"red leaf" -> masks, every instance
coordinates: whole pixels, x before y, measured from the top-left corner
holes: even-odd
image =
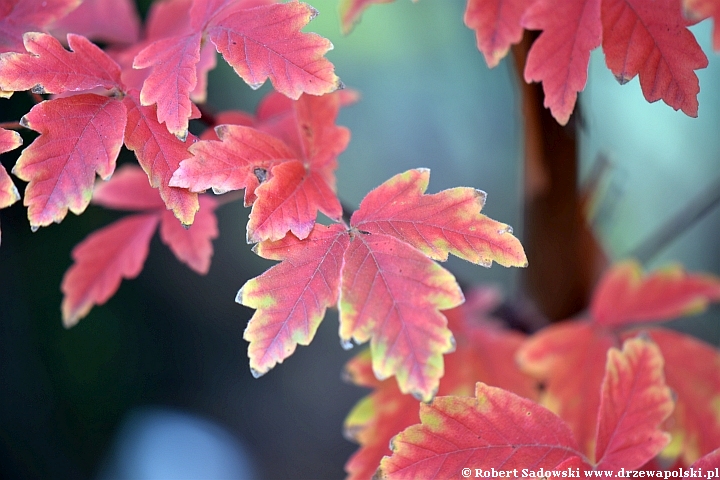
[[[485,202],[485,193],[471,188],[459,187],[431,195],[423,195],[429,183],[429,171],[425,169],[409,171],[392,179],[368,194],[352,217],[352,224],[360,230],[378,234],[391,235],[413,246],[435,260],[447,260],[448,252],[468,261],[488,267],[495,261],[504,266],[527,266],[527,260],[521,244],[512,234],[512,229],[507,225],[494,221],[479,213]]]
[[[696,117],[698,109],[697,95],[699,91],[699,82],[694,70],[707,67],[708,61],[692,33],[687,29],[685,20],[682,16],[680,0],[603,0],[602,13],[603,35],[603,47],[607,65],[622,85],[638,75],[644,96],[648,102],[654,102],[661,99],[675,110],[680,109],[689,116]]]
[[[209,270],[213,251],[212,240],[218,237],[217,219],[214,213],[217,204],[211,197],[201,196],[199,200],[200,208],[195,217],[193,224],[190,228],[186,228],[176,219],[172,213],[166,210],[162,213],[160,228],[160,236],[162,240],[172,251],[179,260],[201,275],[207,274]]]
[[[412,393],[427,400],[433,396],[443,372],[442,354],[453,350],[452,336],[446,325],[446,319],[438,310],[451,308],[463,302],[463,296],[453,276],[414,247],[393,236],[362,231],[352,221],[350,231],[338,226],[325,235],[326,227],[316,226],[304,242],[291,235],[277,242],[264,241],[258,244],[257,252],[265,258],[282,259],[284,254],[272,254],[290,242],[292,255],[291,261],[284,262],[246,284],[237,298],[239,302],[258,309],[254,316],[253,333],[245,338],[255,341],[266,328],[271,332],[270,338],[274,340],[278,328],[285,327],[284,319],[293,317],[295,305],[305,305],[306,289],[320,288],[314,310],[323,312],[336,298],[325,292],[328,287],[337,296],[336,284],[322,282],[319,287],[307,287],[309,279],[322,270],[317,266],[318,258],[325,258],[326,246],[313,242],[314,235],[321,235],[326,243],[335,247],[342,236],[342,262],[334,259],[332,264],[342,268],[340,275],[340,335],[342,343],[371,341],[373,367],[376,377],[383,379],[395,374],[402,391]],[[253,363],[253,357],[269,355],[268,368],[288,356],[299,342],[284,342],[279,346],[268,341],[272,348],[282,348],[268,352],[268,345],[252,346],[251,363],[254,369],[262,373]],[[387,186],[399,186],[421,173],[416,171],[398,175],[379,188],[391,198],[399,196]],[[304,342],[309,342],[309,329],[295,326],[288,332],[283,332],[283,338],[297,334]],[[320,314],[307,315],[303,312],[301,325],[308,323],[308,317],[313,319],[312,326],[319,322]],[[270,289],[273,280],[293,288]],[[451,205],[446,213],[454,219],[457,206]],[[248,290],[261,292],[255,298],[248,297]],[[272,247],[271,253],[265,254],[266,245]],[[408,198],[409,202],[423,200]],[[448,197],[455,193],[449,189]],[[340,253],[333,253],[335,259]]]
[[[303,96],[295,102],[279,94],[271,94],[260,105],[256,129],[244,126],[226,125],[215,128],[221,141],[202,141],[190,148],[193,158],[184,161],[172,178],[171,185],[186,187],[193,191],[201,191],[211,187],[217,192],[245,188],[245,205],[254,204],[247,227],[247,240],[252,243],[264,240],[279,240],[289,231],[300,239],[306,238],[313,227],[318,210],[338,222],[342,216],[342,208],[335,192],[335,170],[337,166],[337,157],[347,146],[350,134],[346,128],[336,126],[335,122],[340,106],[340,97],[333,95],[319,97]],[[246,123],[248,119],[244,116],[230,120]]]
[[[589,395],[588,392],[598,392],[602,381],[607,349],[616,344],[613,337],[606,335],[606,332],[587,321],[578,321],[556,324],[545,328],[530,338],[517,352],[517,361],[521,369],[544,384],[545,388],[540,398],[541,403],[565,420],[573,431],[582,452],[589,458],[594,454],[595,427],[600,400],[597,395]]]
[[[113,173],[125,130],[126,110],[122,102],[111,98],[90,94],[81,94],[75,96],[46,101],[37,105],[21,120],[21,124],[39,132],[40,136],[23,151],[13,170],[14,174],[29,183],[25,191],[24,203],[28,207],[28,216],[32,229],[47,225],[54,221],[59,223],[66,216],[68,208],[75,214],[83,213],[90,200],[96,171],[104,180]]]
[[[591,311],[593,318],[599,325],[616,326],[641,321],[659,321],[704,311],[710,301],[720,301],[720,279],[709,275],[687,274],[680,265],[670,266],[643,277],[642,267],[636,261],[628,261],[617,264],[602,277],[592,299]]]
[[[295,159],[295,154],[281,141],[272,136],[248,127],[236,125],[221,125],[215,129],[220,141],[199,141],[188,149],[193,156],[181,162],[171,179],[170,185],[189,189],[195,193],[211,188],[217,193],[245,188],[245,205],[251,205],[255,199],[255,190],[260,183],[259,176],[263,179],[273,164]]]
[[[109,89],[116,88],[121,89],[120,68],[105,52],[84,37],[72,34],[67,35],[70,51],[66,50],[53,36],[41,33],[26,33],[23,37],[26,49],[30,53],[7,53],[0,55],[0,89],[7,91],[20,91],[32,89],[35,93],[51,93],[56,94],[71,91],[84,91],[99,87]]]
[[[140,19],[136,9],[135,2],[128,0],[83,0],[82,4],[73,11],[53,24],[52,29],[55,36],[63,37],[68,33],[76,33],[92,39],[109,43],[132,44],[138,41],[140,37]]]
[[[152,68],[150,75],[145,79],[140,96],[141,104],[145,106],[157,104],[157,120],[161,123],[165,123],[168,130],[180,139],[184,141],[187,135],[189,119],[192,113],[190,94],[196,88],[198,80],[197,73],[197,65],[200,60],[201,32],[186,35],[164,38],[153,43],[141,51],[135,58],[133,67],[137,69]]]
[[[276,90],[294,99],[305,93],[320,95],[333,91],[341,86],[340,80],[334,73],[334,66],[323,56],[333,45],[327,40],[315,34],[301,32],[302,28],[317,15],[317,11],[304,3],[290,2],[237,10],[227,15],[215,17],[206,30],[211,40],[226,60],[251,87],[259,88],[268,77]]]
[[[150,240],[159,221],[161,239],[168,245],[178,259],[200,274],[207,273],[213,252],[211,240],[218,236],[217,221],[214,213],[215,203],[212,198],[202,198],[200,202],[203,208],[198,212],[196,222],[187,230],[167,210],[157,191],[149,185],[146,174],[136,166],[127,165],[119,169],[110,181],[98,185],[92,202],[109,208],[128,210],[143,210],[148,213],[132,215],[99,230],[90,235],[73,250],[74,264],[65,274],[61,288],[64,294],[62,310],[66,327],[71,327],[87,314],[92,306],[105,303],[118,289],[122,278],[134,278],[139,274],[147,256]]]
[[[648,333],[657,344],[665,360],[665,374],[668,384],[677,395],[676,407],[671,418],[667,423],[668,429],[677,443],[674,450],[679,451],[684,465],[690,465],[700,457],[710,452],[720,444],[720,420],[718,416],[718,406],[720,401],[720,352],[717,348],[686,335],[661,328],[653,328]]]
[[[471,293],[467,303],[459,307],[445,312],[457,343],[456,351],[445,355],[446,373],[440,381],[438,395],[473,395],[476,382],[480,381],[509,390],[527,398],[535,398],[534,382],[527,376],[521,373],[514,362],[514,354],[523,340],[523,335],[500,328],[484,317],[487,311],[495,306],[496,291],[489,289]],[[358,402],[345,420],[344,428],[345,436],[359,443],[361,447],[348,461],[345,467],[350,479],[358,480],[372,477],[384,455],[390,455],[389,442],[397,433],[419,421],[418,410],[419,402],[412,397],[401,393],[395,380],[378,381],[373,374],[370,352],[366,349],[351,360],[346,366],[345,372],[350,380],[357,384],[374,388],[375,392]]]
[[[718,24],[720,23],[720,3],[716,0],[684,0],[683,5],[686,16],[693,20],[701,20],[710,17],[712,18],[714,23],[713,36],[713,49],[716,51],[720,50],[720,29]]]
[[[41,31],[56,20],[66,15],[80,4],[82,0],[4,0],[0,6],[0,52],[23,52],[22,36],[26,31]]]
[[[327,308],[337,303],[339,291],[340,273],[343,261],[342,256],[348,244],[348,237],[343,227],[339,225],[328,227],[318,225],[303,242],[291,235],[275,242],[266,241],[256,245],[254,251],[264,258],[283,261],[260,276],[248,281],[238,293],[236,302],[257,309],[250,321],[244,335],[245,340],[251,342],[248,350],[251,370],[256,377],[265,373],[276,364],[281,362],[295,351],[297,344],[308,345],[314,336]]]
[[[391,236],[356,234],[345,253],[340,304],[340,341],[361,343],[371,340],[374,373],[380,380],[396,375],[402,393],[411,393],[426,401],[434,396],[439,380],[444,374],[442,355],[454,350],[452,335],[446,324],[446,318],[438,311],[455,307],[462,303],[464,298],[452,274],[410,246]]]
[[[125,137],[125,143],[127,147],[135,152],[140,164],[150,180],[152,187],[159,189],[160,195],[167,206],[184,225],[192,225],[195,214],[199,208],[198,196],[184,188],[178,188],[169,184],[173,174],[182,160],[188,157],[188,149],[192,144],[195,138],[191,138],[184,142],[180,141],[174,136],[162,125],[158,123],[155,108],[141,106],[136,92],[131,92],[123,98],[128,111],[128,125]]]
[[[663,357],[658,347],[653,343],[639,338],[625,341],[622,352],[612,347],[608,352],[607,363],[602,386],[595,454],[598,470],[635,470],[657,455],[670,441],[670,435],[660,430],[660,426],[672,413],[674,405],[670,389],[666,386],[663,371]]]
[[[357,23],[359,22],[362,14],[368,7],[375,4],[391,3],[395,0],[341,0],[339,8],[341,24],[341,27],[343,34],[349,34]]]
[[[20,199],[18,191],[4,167],[0,166],[0,208],[8,207]],[[10,151],[22,145],[22,138],[17,132],[3,129],[0,128],[0,154]]]
[[[464,16],[464,22],[467,27],[475,31],[479,51],[483,53],[486,62],[490,68],[497,66],[501,59],[507,55],[511,45],[519,43],[523,33],[523,28],[520,22],[523,15],[530,2],[526,0],[468,0]]]
[[[61,289],[64,295],[62,307],[64,325],[68,328],[74,325],[89,312],[93,305],[103,305],[118,289],[122,278],[135,278],[141,271],[149,249],[149,243],[160,216],[154,213],[134,215],[123,219],[93,233],[73,249],[72,255],[75,262],[66,273],[61,284]]]
[[[532,401],[503,390],[478,383],[476,391],[476,399],[464,397],[438,397],[429,405],[420,405],[421,424],[410,427],[396,436],[392,443],[393,455],[382,459],[377,478],[459,478],[463,468],[511,471],[506,476],[519,476],[516,469],[523,468],[534,471],[538,477],[576,476],[590,467],[585,457],[579,452],[571,431],[559,417]],[[598,417],[598,453],[604,456],[595,468],[608,476],[613,471],[637,468],[660,450],[669,438],[657,428],[672,410],[671,393],[665,384],[662,372],[662,355],[652,342],[639,338],[626,341],[621,352],[613,349],[608,353],[607,367],[603,384],[601,408]],[[538,473],[542,468],[547,474]]]
[[[600,0],[536,0],[526,11],[522,21],[524,28],[544,31],[534,42],[528,54],[524,77],[527,82],[542,82],[545,95],[544,105],[551,110],[553,116],[562,126],[567,123],[576,103],[577,93],[583,90],[586,84],[590,52],[601,44],[602,30],[600,15]]]
[[[541,469],[553,470],[572,461],[582,464],[572,433],[563,421],[553,413],[538,404],[501,389],[478,383],[476,389],[476,397],[438,397],[431,404],[420,404],[421,425],[412,426],[396,436],[392,443],[393,456],[383,458],[376,478],[409,479],[432,479],[463,478],[461,470],[470,466],[474,469],[511,471],[510,476],[519,476],[519,470],[525,468],[536,472]]]

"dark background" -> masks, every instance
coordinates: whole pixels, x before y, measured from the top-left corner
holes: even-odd
[[[357,446],[342,438],[342,421],[351,408],[367,391],[341,382],[342,365],[355,351],[341,350],[337,335],[337,313],[330,310],[310,347],[299,347],[289,359],[258,380],[250,375],[243,331],[252,311],[233,302],[239,287],[272,264],[253,255],[245,241],[246,210],[236,203],[218,209],[220,231],[209,275],[200,277],[182,265],[155,236],[146,265],[137,280],[124,281],[116,295],[68,331],[61,326],[59,282],[71,263],[70,250],[91,232],[123,216],[91,205],[81,217],[70,215],[61,223],[31,234],[24,207],[19,203],[0,211],[0,472],[4,478],[102,478],[151,472],[163,477],[151,462],[203,466],[210,454],[175,432],[146,447],[151,466],[136,471],[125,465],[128,444],[145,445],[137,439],[160,418],[168,425],[186,426],[201,440],[204,433],[228,449],[229,472],[260,478],[342,478],[344,463]],[[342,112],[339,124],[350,127],[354,139],[340,159],[338,190],[344,201],[355,207],[367,192],[394,174],[416,166],[432,168],[431,192],[463,184],[488,191],[487,215],[512,225],[521,237],[521,133],[515,73],[508,61],[489,71],[475,47],[474,34],[462,25],[463,2],[399,2],[370,9],[355,32],[346,38],[339,35],[336,0],[310,1],[322,14],[307,28],[331,39],[336,49],[328,54],[345,84],[362,92],[361,103]],[[592,57],[590,81],[584,101],[581,175],[587,175],[600,152],[613,160],[591,220],[610,257],[620,259],[647,240],[720,176],[719,148],[720,101],[712,88],[720,77],[715,54],[709,53],[711,65],[701,75],[700,119],[689,119],[660,103],[647,105],[636,81],[619,88],[598,53]],[[720,230],[719,210],[711,208],[647,264],[651,267],[677,259],[690,268],[720,274],[717,234]],[[210,76],[209,109],[243,108],[251,112],[268,87],[253,92],[220,60],[221,66]],[[517,271],[496,266],[488,270],[453,259],[447,265],[464,284],[495,283],[501,285],[510,299],[519,296]],[[681,325],[714,344],[720,343],[717,307]],[[0,100],[0,121],[16,120],[33,106],[28,96],[17,93],[12,100]],[[708,53],[709,25],[700,24],[698,35]],[[9,172],[18,153],[12,152],[1,159]],[[125,150],[119,163],[133,160]],[[24,131],[26,146],[33,135]]]

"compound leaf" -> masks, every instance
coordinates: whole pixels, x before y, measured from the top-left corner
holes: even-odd
[[[126,109],[123,103],[115,99],[92,94],[80,94],[74,96],[45,101],[35,106],[21,121],[23,125],[39,132],[40,136],[23,151],[13,170],[14,174],[29,183],[25,190],[24,205],[28,206],[28,216],[32,228],[48,225],[53,222],[61,222],[69,209],[77,215],[85,210],[92,196],[95,173],[106,179],[113,173],[125,130],[126,118]]]
[[[18,191],[4,167],[0,166],[0,208],[8,207],[20,199]],[[17,132],[0,128],[0,154],[10,151],[22,145],[22,138]]]

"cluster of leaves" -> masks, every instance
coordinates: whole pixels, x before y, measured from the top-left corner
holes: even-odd
[[[525,253],[509,226],[480,215],[486,194],[471,188],[458,188],[425,196],[430,172],[422,169],[399,174],[369,194],[346,225],[335,189],[337,158],[349,143],[350,131],[334,124],[340,107],[356,100],[354,92],[332,92],[342,86],[325,54],[332,44],[315,34],[300,32],[317,12],[305,3],[262,0],[166,0],[153,5],[142,35],[136,16],[130,15],[126,37],[103,37],[112,47],[103,51],[82,34],[95,35],[103,29],[64,16],[77,2],[59,0],[51,5],[38,1],[34,7],[54,10],[40,23],[16,3],[4,20],[22,29],[22,40],[9,41],[0,57],[0,89],[5,96],[25,90],[54,96],[37,104],[19,123],[41,134],[22,153],[11,172],[28,183],[23,198],[33,230],[85,210],[90,202],[108,208],[139,211],[89,236],[71,253],[75,262],[62,280],[64,323],[69,327],[115,293],[122,279],[137,277],[147,256],[150,239],[159,223],[161,238],[180,260],[201,274],[207,272],[217,231],[214,198],[199,195],[210,188],[217,194],[244,189],[245,204],[252,207],[247,227],[247,240],[260,256],[282,262],[242,287],[236,301],[257,310],[246,329],[252,373],[259,376],[311,341],[328,307],[337,305],[340,311],[340,335],[343,343],[371,341],[374,373],[380,378],[396,376],[401,390],[430,401],[443,374],[443,355],[455,347],[442,310],[453,308],[465,300],[455,278],[432,260],[446,260],[450,253],[480,265],[526,266]],[[205,98],[207,72],[214,66],[217,50],[250,86],[257,89],[268,77],[277,91],[267,96],[254,116],[243,112],[222,112],[211,121],[215,126],[199,138],[188,132],[189,119],[201,117],[196,104]],[[134,152],[141,168],[125,167],[106,182],[94,188],[96,172],[105,181],[112,176],[122,144]],[[51,34],[26,29],[50,27],[61,17],[69,51]],[[4,186],[10,204],[19,197],[4,171]],[[6,131],[5,150],[18,146],[17,137]],[[315,224],[318,210],[335,223],[330,226]],[[107,7],[108,2],[86,0],[83,9]]]
[[[448,373],[440,382],[440,396],[427,405],[402,396],[393,383],[376,381],[370,374],[368,353],[360,353],[346,367],[350,381],[375,389],[373,393],[358,403],[346,420],[346,433],[362,446],[346,465],[350,478],[369,478],[377,468],[380,478],[460,478],[462,468],[507,470],[522,469],[577,472],[592,469],[614,473],[639,469],[659,470],[661,465],[707,467],[720,465],[720,418],[716,412],[720,394],[720,350],[691,337],[656,326],[637,329],[637,323],[656,322],[703,310],[710,302],[720,301],[720,278],[686,273],[677,265],[643,276],[639,264],[630,261],[617,264],[607,272],[596,289],[588,316],[550,326],[527,338],[488,324],[488,313],[497,304],[494,293],[482,290],[473,301],[447,313],[458,342],[458,350],[447,357]]]
[[[513,45],[521,41],[524,30],[543,31],[530,47],[523,76],[526,82],[542,82],[545,96],[544,104],[560,124],[567,124],[575,106],[578,93],[585,88],[591,51],[602,45],[607,66],[621,85],[638,76],[643,93],[648,103],[662,100],[674,109],[696,118],[698,111],[699,80],[694,71],[707,67],[709,61],[687,26],[709,17],[717,21],[720,16],[720,5],[712,0],[467,0],[464,23],[476,33],[477,46],[490,68],[497,66]],[[340,0],[341,18],[344,30],[349,33],[365,9],[374,4],[389,3],[395,0]],[[720,29],[716,24],[714,35],[714,49],[720,51]]]
[[[245,331],[252,373],[262,375],[312,340],[328,308],[338,307],[342,344],[370,342],[370,348],[351,361],[346,370],[353,382],[376,389],[348,415],[346,433],[362,445],[346,466],[351,478],[368,478],[380,466],[379,475],[400,478],[459,478],[459,468],[633,470],[655,461],[707,467],[720,463],[720,420],[718,415],[720,352],[698,340],[657,327],[633,330],[636,323],[663,320],[701,309],[720,298],[720,280],[669,268],[644,278],[637,263],[619,263],[601,281],[587,316],[550,327],[528,338],[502,328],[486,318],[498,299],[492,292],[474,293],[467,303],[453,275],[438,264],[451,254],[480,265],[526,266],[528,259],[509,226],[482,215],[485,193],[465,186],[427,195],[429,170],[417,169],[398,174],[368,194],[347,220],[334,186],[338,157],[348,145],[351,132],[335,123],[340,109],[357,100],[353,91],[335,91],[342,86],[325,54],[332,46],[327,39],[301,31],[317,12],[305,3],[268,0],[163,0],[154,4],[143,27],[129,1],[79,0],[8,0],[0,4],[0,97],[28,89],[41,99],[19,122],[40,134],[19,156],[11,173],[27,183],[23,196],[32,230],[63,220],[69,210],[80,215],[89,204],[136,212],[90,235],[72,251],[74,262],[63,279],[63,321],[70,327],[115,293],[122,279],[140,274],[155,229],[178,259],[200,274],[208,271],[218,229],[214,211],[223,201],[212,195],[243,189],[245,206],[251,206],[246,238],[259,256],[280,262],[239,289],[236,301],[256,310]],[[622,84],[638,75],[645,96],[696,117],[699,86],[695,71],[708,63],[687,25],[718,13],[717,1],[686,0],[684,12],[679,0],[553,0],[516,1],[468,0],[464,23],[477,32],[478,47],[492,68],[527,29],[542,31],[529,52],[524,79],[543,82],[546,104],[560,123],[566,123],[585,84],[590,51],[602,44],[610,69]],[[231,111],[204,117],[197,106],[205,100],[208,71],[215,66],[218,52],[253,89],[269,78],[276,91],[266,96],[255,114]],[[342,23],[348,31],[366,6],[393,0],[342,0]],[[0,167],[0,209],[21,198],[7,172]],[[18,133],[0,129],[0,153],[20,147]],[[138,164],[115,169],[122,145],[134,152]],[[199,117],[212,127],[198,137],[188,132],[189,121]],[[329,225],[315,223],[319,212],[328,217]],[[105,51],[90,40],[106,42]]]

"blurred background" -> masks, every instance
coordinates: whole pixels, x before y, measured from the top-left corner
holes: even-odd
[[[71,263],[70,250],[90,233],[124,215],[92,206],[80,217],[69,215],[63,222],[32,233],[20,202],[0,212],[2,243],[0,250],[0,474],[4,478],[206,478],[327,479],[344,477],[343,464],[357,447],[342,437],[342,421],[351,408],[367,391],[341,381],[342,366],[356,351],[339,347],[337,313],[330,310],[311,345],[302,348],[259,380],[250,375],[243,331],[253,311],[233,302],[240,286],[273,264],[254,255],[245,241],[246,209],[235,203],[218,209],[220,233],[209,274],[202,278],[183,266],[156,237],[140,277],[123,283],[116,295],[68,331],[61,326],[59,282]],[[425,0],[416,4],[403,0],[370,8],[350,36],[340,36],[337,0],[310,0],[321,14],[306,28],[330,39],[336,48],[327,54],[346,86],[360,91],[361,102],[342,111],[338,123],[350,128],[353,140],[340,158],[337,190],[345,203],[355,208],[366,193],[396,173],[420,166],[432,169],[429,193],[460,185],[487,191],[486,215],[513,226],[518,237],[523,238],[523,131],[517,74],[509,58],[490,71],[475,46],[474,33],[462,24],[464,2]],[[682,262],[688,269],[720,274],[720,210],[714,197],[720,189],[720,63],[710,48],[710,24],[704,22],[693,28],[710,60],[710,67],[698,72],[701,87],[699,119],[691,119],[661,103],[647,104],[636,79],[621,88],[606,67],[600,50],[592,56],[588,86],[580,98],[583,120],[580,124],[580,183],[593,175],[602,161],[602,171],[588,217],[608,257],[617,260],[646,247],[659,232],[681,225],[666,244],[646,261],[650,268],[672,261]],[[213,111],[235,108],[252,112],[270,85],[253,92],[221,60],[210,76],[208,106]],[[490,270],[452,259],[446,265],[464,285],[491,283],[502,286],[508,299],[522,298],[519,270],[493,266]],[[705,315],[673,323],[717,346],[720,342],[717,306]],[[0,121],[18,120],[33,105],[28,97],[19,93],[10,101],[0,99]],[[684,224],[674,220],[700,208],[698,219]],[[9,171],[18,155],[12,152],[1,159]],[[141,1],[138,8],[145,13],[149,2]],[[125,152],[120,162],[133,158]]]

